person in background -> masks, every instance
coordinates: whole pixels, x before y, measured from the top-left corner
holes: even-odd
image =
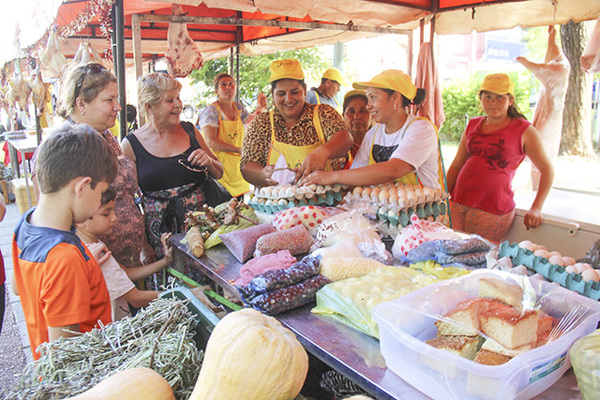
[[[298,61],[294,59],[272,61],[270,68],[270,83],[275,110],[259,114],[251,124],[244,138],[242,147],[241,166],[242,175],[250,183],[257,186],[275,185],[279,182],[273,178],[275,159],[278,163],[278,168],[284,168],[294,171],[296,181],[316,170],[322,170],[326,168],[341,169],[341,163],[329,161],[345,156],[352,145],[352,138],[341,115],[330,106],[326,104],[315,105],[306,103],[306,85],[304,81],[304,73]],[[284,157],[277,161],[279,155]]]
[[[179,233],[184,230],[185,212],[199,210],[205,202],[203,185],[209,174],[216,179],[223,177],[223,165],[210,149],[199,132],[192,123],[180,122],[182,103],[180,99],[181,84],[174,78],[164,73],[151,73],[138,78],[138,94],[139,110],[147,116],[146,124],[133,133],[125,137],[121,144],[124,155],[136,164],[139,184],[143,197],[143,204],[146,220],[146,235],[158,258],[163,256],[163,246],[161,242],[161,235],[166,232]]]
[[[332,67],[328,69],[323,73],[320,84],[318,88],[313,87],[306,93],[306,102],[313,104],[327,104],[339,111],[339,105],[335,97],[339,91],[341,86],[348,86],[344,80],[341,72],[337,69]]]
[[[161,270],[169,265],[173,258],[173,248],[167,245],[167,240],[171,234],[163,234],[161,238],[165,256],[163,259],[147,265],[128,268],[121,267],[112,255],[100,266],[106,283],[110,298],[112,311],[112,320],[117,321],[127,316],[132,316],[128,304],[136,308],[147,307],[151,301],[158,297],[159,292],[150,290],[138,290],[132,281],[142,280]],[[102,195],[101,206],[97,213],[86,221],[81,223],[76,223],[76,234],[94,254],[110,253],[98,236],[110,233],[114,227],[116,220],[116,216],[114,212],[116,192],[110,186]]]
[[[516,170],[527,155],[540,172],[540,184],[535,198],[531,207],[525,216],[524,223],[527,229],[534,228],[542,223],[541,208],[551,188],[554,177],[553,167],[543,147],[539,133],[533,126],[519,111],[515,104],[513,83],[507,74],[490,74],[485,77],[478,91],[478,95],[485,115],[470,120],[462,136],[457,153],[447,173],[448,188],[451,195],[450,209],[453,228],[470,233],[476,233],[490,240],[500,242],[512,224],[515,214],[514,194],[511,185]]]
[[[37,162],[37,172],[40,194],[37,207],[31,209],[22,216],[15,229],[12,244],[13,273],[15,285],[13,289],[20,297],[25,317],[33,359],[41,357],[37,351],[38,345],[64,337],[74,336],[76,332],[87,332],[96,326],[99,321],[105,325],[111,322],[111,308],[109,294],[99,265],[109,257],[94,255],[82,242],[73,231],[73,224],[84,222],[99,210],[102,194],[117,175],[117,157],[108,143],[89,126],[65,124],[43,142],[39,148]]]
[[[220,181],[233,197],[241,196],[249,190],[249,184],[244,179],[240,170],[240,162],[241,150],[244,134],[244,125],[249,124],[256,115],[268,109],[266,97],[263,93],[259,93],[257,101],[258,105],[257,109],[253,114],[249,114],[241,102],[234,101],[236,90],[235,82],[229,74],[222,73],[216,76],[213,83],[217,97],[216,101],[207,107],[203,112],[200,124],[206,142],[223,164],[224,170],[223,177]]]
[[[366,133],[371,127],[372,124],[370,112],[367,108],[368,101],[366,91],[362,90],[351,90],[345,94],[343,105],[343,116],[353,138],[353,146],[351,150],[349,160],[343,169],[347,169],[351,166],[352,162],[356,155]]]
[[[355,82],[352,86],[356,89],[366,89],[368,100],[367,108],[376,124],[367,132],[357,153],[350,170],[336,171],[315,171],[309,174],[300,183],[305,184],[315,184],[328,185],[336,183],[357,186],[373,185],[396,181],[414,185],[418,184],[436,189],[440,187],[440,170],[438,144],[436,129],[430,121],[424,118],[419,118],[409,113],[409,106],[421,104],[425,97],[425,90],[416,88],[409,76],[399,70],[386,70],[366,82]]]
[[[115,153],[119,164],[118,173],[113,186],[116,191],[116,202],[115,211],[117,218],[115,229],[109,235],[101,235],[101,240],[105,243],[119,263],[126,268],[138,266],[141,262],[145,264],[155,261],[155,256],[144,235],[144,217],[138,204],[140,200],[135,164],[123,155],[119,144],[109,129],[114,126],[118,113],[121,109],[119,103],[116,77],[101,64],[89,63],[74,68],[68,73],[62,83],[58,107],[58,114],[65,119],[67,124],[87,124],[94,128],[101,137],[108,143]],[[36,181],[36,161],[32,160],[32,179]]]
[[[6,296],[5,283],[6,279],[5,272],[5,268],[2,253],[0,250],[0,334],[2,331],[3,321],[5,310],[5,300]],[[4,196],[0,195],[0,221],[3,220],[6,213],[6,206]]]

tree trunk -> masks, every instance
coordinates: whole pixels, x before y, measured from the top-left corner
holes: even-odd
[[[588,156],[593,154],[593,150],[591,134],[591,79],[583,72],[580,61],[588,37],[585,23],[576,23],[570,21],[560,27],[562,49],[570,63],[571,67],[563,117],[562,135],[560,147],[560,154]]]

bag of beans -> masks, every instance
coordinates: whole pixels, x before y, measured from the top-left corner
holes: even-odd
[[[232,254],[236,257],[236,259],[242,263],[251,258],[255,250],[256,243],[259,238],[275,231],[275,228],[270,224],[261,224],[252,227],[219,235],[219,237]]]
[[[263,255],[277,252],[281,250],[289,250],[292,255],[295,255],[308,253],[315,241],[305,226],[301,224],[291,228],[271,233],[261,237],[256,243],[256,249],[254,253],[255,258]]]

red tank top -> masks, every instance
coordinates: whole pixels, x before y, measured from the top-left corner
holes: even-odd
[[[522,134],[531,124],[525,119],[515,119],[507,126],[496,131],[485,133],[481,132],[481,126],[486,117],[477,117],[470,120],[466,130],[468,158],[459,173],[452,194],[452,201],[498,215],[506,214],[515,208],[514,193],[511,186],[516,170],[525,157],[522,147]]]

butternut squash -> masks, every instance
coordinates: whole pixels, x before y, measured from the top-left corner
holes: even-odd
[[[95,386],[69,400],[135,400],[139,399],[150,400],[175,400],[174,394],[172,389],[168,382],[159,374],[151,369],[143,367],[138,367],[119,372],[103,380]]]
[[[200,374],[189,400],[263,400],[267,399],[292,400],[298,395],[304,383],[308,369],[308,355],[293,333],[272,317],[264,315],[253,309],[243,309],[228,314],[217,324],[208,341]]]

